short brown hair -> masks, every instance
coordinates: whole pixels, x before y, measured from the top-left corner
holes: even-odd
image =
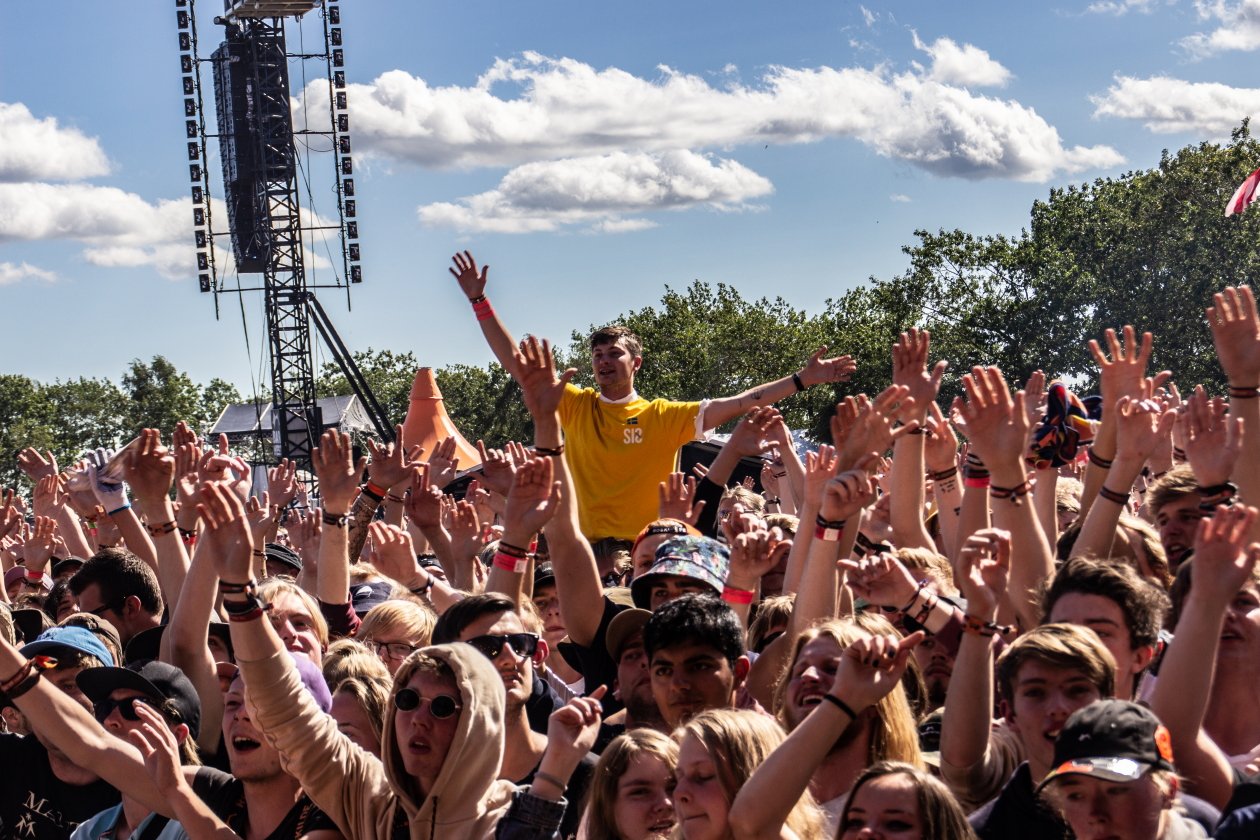
[[[1095,632],[1085,627],[1063,623],[1053,623],[1039,626],[1018,637],[997,659],[997,676],[1000,695],[1008,703],[1014,703],[1014,687],[1019,671],[1026,662],[1036,660],[1054,668],[1080,670],[1098,689],[1103,697],[1114,697],[1116,665],[1114,659]]]
[[[1131,565],[1124,561],[1077,557],[1068,561],[1061,566],[1044,592],[1041,601],[1043,617],[1049,617],[1060,597],[1072,593],[1098,595],[1115,602],[1122,612],[1133,648],[1155,644],[1166,613],[1169,608],[1169,599],[1164,591],[1140,575]]]
[[[1196,490],[1198,483],[1190,466],[1179,466],[1167,472],[1149,487],[1146,496],[1146,503],[1149,514],[1152,519],[1156,518],[1160,510],[1169,503],[1191,496],[1197,498]]]
[[[642,343],[638,336],[625,326],[619,325],[609,325],[593,332],[589,339],[589,345],[591,350],[606,344],[616,344],[620,342],[632,357],[638,358],[642,356]]]

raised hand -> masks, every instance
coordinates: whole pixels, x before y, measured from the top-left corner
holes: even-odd
[[[251,579],[251,566],[253,543],[244,505],[240,498],[227,486],[219,482],[204,482],[199,489],[200,499],[198,508],[205,526],[198,547],[198,553],[213,558],[215,568],[221,580],[231,584],[244,583]]]
[[[1116,458],[1129,461],[1140,466],[1147,460],[1162,442],[1166,447],[1176,416],[1173,412],[1163,412],[1161,405],[1153,400],[1126,397],[1121,398],[1115,406],[1117,435]]]
[[[1096,340],[1089,340],[1089,349],[1098,365],[1100,374],[1100,387],[1103,399],[1104,410],[1111,408],[1124,396],[1142,398],[1144,382],[1153,344],[1152,333],[1144,332],[1139,346],[1136,341],[1134,328],[1127,324],[1123,328],[1123,342],[1118,338],[1115,329],[1106,329],[1105,334],[1110,360]]]
[[[124,464],[124,475],[138,498],[143,502],[160,502],[168,497],[176,474],[176,459],[161,442],[161,435],[159,429],[145,429],[141,431],[139,447],[132,451]],[[151,504],[145,504],[146,511],[151,508]]]
[[[456,440],[453,436],[444,439],[439,443],[429,460],[427,472],[429,482],[434,486],[440,489],[444,489],[457,477],[458,469],[458,457],[456,453]]]
[[[588,696],[574,698],[551,714],[548,723],[546,752],[542,763],[543,767],[560,769],[566,777],[590,751],[599,732],[602,714],[601,698],[606,694],[606,686],[600,686]]]
[[[62,488],[62,481],[60,475],[54,474],[41,477],[36,484],[33,493],[33,505],[35,516],[55,517],[57,513],[67,502],[66,496]]]
[[[751,591],[757,588],[762,577],[776,568],[791,548],[791,540],[785,540],[782,530],[777,527],[768,530],[760,526],[738,534],[730,544],[730,564],[726,584],[733,588]]]
[[[369,480],[376,486],[387,491],[403,486],[409,485],[413,475],[422,463],[423,448],[417,444],[408,448],[403,445],[403,425],[397,425],[396,430],[395,441],[387,444],[380,444],[370,438],[367,443],[371,458],[368,467]]]
[[[253,496],[247,501],[245,509],[253,543],[261,550],[266,541],[266,536],[273,524],[268,495],[265,491],[261,499]]]
[[[220,434],[217,450],[209,449],[204,451],[197,464],[198,482],[215,481],[227,484],[243,503],[248,496],[250,487],[250,469],[241,457],[231,455],[227,434]]]
[[[298,491],[298,485],[296,479],[296,466],[290,459],[282,459],[279,464],[267,470],[267,493],[271,504],[281,509],[287,508],[296,496]]]
[[[307,512],[295,511],[288,521],[287,528],[290,542],[295,551],[302,557],[304,569],[314,569],[318,561],[320,543],[322,536],[322,521],[320,516]]]
[[[978,531],[966,540],[959,553],[957,582],[963,597],[967,600],[969,614],[990,621],[996,617],[998,606],[1008,587],[1010,575],[1010,534],[1002,529],[989,528]]]
[[[918,590],[918,585],[913,576],[897,558],[890,553],[884,552],[857,560],[841,558],[838,562],[838,567],[847,573],[846,582],[856,595],[880,607],[901,608],[910,602]]]
[[[858,462],[857,468],[836,475],[825,485],[819,514],[822,519],[833,522],[846,521],[876,500],[876,488],[866,467],[876,459],[872,454]]]
[[[1221,484],[1229,480],[1241,450],[1244,428],[1244,418],[1227,416],[1228,404],[1219,398],[1209,400],[1202,387],[1198,386],[1185,403],[1177,418],[1183,450],[1199,484],[1205,488]]]
[[[899,684],[907,668],[909,656],[925,637],[922,630],[903,638],[893,634],[858,638],[848,645],[839,660],[830,694],[840,699],[857,713],[878,703]]]
[[[898,418],[904,422],[917,419],[921,420],[928,405],[935,402],[940,386],[941,379],[948,367],[948,361],[938,361],[929,373],[927,366],[930,344],[930,332],[913,328],[902,334],[892,348],[893,368],[893,385],[906,387],[906,395],[912,401],[899,406]]]
[[[406,499],[404,510],[406,514],[417,527],[422,529],[441,527],[442,521],[442,503],[443,495],[440,489],[429,485],[427,468],[418,472],[413,478],[411,490]]]
[[[329,428],[321,437],[320,446],[312,449],[312,465],[317,477],[323,506],[326,511],[335,515],[347,514],[359,492],[359,481],[366,465],[366,456],[354,460],[351,435]]]
[[[1047,399],[1046,392],[1046,378],[1043,371],[1037,370],[1032,373],[1027,381],[1023,390],[1025,395],[1024,406],[1031,427],[1036,427],[1045,415]]]
[[[514,461],[505,451],[486,447],[482,440],[478,440],[476,445],[481,458],[482,466],[482,484],[489,490],[506,497],[512,486],[515,470]]]
[[[1250,286],[1226,287],[1221,293],[1214,294],[1214,305],[1207,308],[1206,314],[1221,365],[1231,387],[1250,388],[1260,386],[1260,321],[1254,296]]]
[[[183,776],[178,745],[164,718],[145,701],[136,701],[132,707],[141,724],[127,733],[128,738],[140,751],[146,770],[158,791],[168,798],[187,784]]]
[[[774,446],[771,427],[782,418],[779,411],[771,406],[753,408],[738,423],[724,447],[729,447],[743,458],[757,456]]]
[[[461,253],[457,253],[451,258],[455,266],[448,269],[455,278],[464,294],[470,299],[483,296],[487,282],[488,266],[483,266],[479,275],[476,263],[470,252],[466,250]]]
[[[50,450],[43,455],[33,448],[28,447],[19,452],[17,458],[19,468],[25,473],[32,482],[37,482],[44,477],[58,475],[58,469],[55,457]]]
[[[417,584],[421,583],[413,540],[407,530],[379,521],[374,521],[369,526],[369,534],[376,553],[375,567],[381,574],[409,588],[415,588]]]
[[[830,358],[823,358],[828,348],[822,345],[811,356],[809,360],[799,374],[801,380],[807,387],[820,384],[848,381],[852,374],[856,369],[856,365],[851,356],[846,355]]]
[[[56,522],[48,517],[36,516],[34,527],[22,548],[25,565],[29,570],[41,572],[45,570],[58,542],[58,527]]]
[[[1194,578],[1190,597],[1205,599],[1208,603],[1223,610],[1251,578],[1251,573],[1260,555],[1260,544],[1247,545],[1248,531],[1257,518],[1257,508],[1243,505],[1230,507],[1218,507],[1212,517],[1200,519],[1195,539],[1193,560]]]
[[[848,430],[839,453],[841,467],[853,468],[857,461],[870,452],[885,453],[896,439],[917,429],[919,425],[918,420],[912,420],[899,427],[895,427],[896,417],[905,412],[914,412],[916,407],[913,399],[908,396],[908,389],[903,386],[893,385],[883,391],[873,401],[860,394],[857,403],[858,411],[852,427]],[[841,414],[838,406],[837,417]]]
[[[516,539],[526,540],[541,531],[558,510],[561,483],[553,480],[553,460],[547,456],[528,460],[516,471],[513,484],[507,497],[504,515],[504,534]]]
[[[781,496],[779,480],[779,476],[777,472],[778,466],[770,460],[762,465],[760,473],[760,479],[764,494],[770,498],[775,498]]]
[[[704,501],[695,502],[697,480],[677,472],[670,474],[666,481],[661,482],[659,486],[659,501],[658,514],[660,518],[675,519],[695,526],[706,504]]]
[[[530,336],[520,342],[519,350],[514,351],[514,373],[522,389],[524,402],[532,417],[550,417],[557,410],[566,386],[577,373],[576,369],[567,369],[560,376],[556,375],[553,353],[549,341]]]
[[[928,431],[925,447],[925,466],[929,472],[941,472],[957,466],[959,441],[950,423],[946,421],[938,404],[932,402],[929,406],[929,414],[925,422]]]
[[[953,408],[965,421],[970,444],[977,455],[991,470],[1000,465],[1017,466],[1022,470],[1022,461],[1031,428],[1025,408],[1023,391],[1012,396],[998,367],[974,367],[973,372],[962,377],[967,399],[955,398]]]
[[[819,504],[827,484],[837,473],[839,462],[835,448],[826,444],[821,444],[816,452],[808,452],[805,465],[805,501]]]

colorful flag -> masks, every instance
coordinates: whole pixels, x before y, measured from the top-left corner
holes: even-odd
[[[1260,185],[1260,168],[1250,174],[1238,188],[1229,201],[1225,210],[1225,217],[1241,213],[1255,200],[1257,189]]]

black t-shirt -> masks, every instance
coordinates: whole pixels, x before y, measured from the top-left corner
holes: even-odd
[[[4,734],[0,736],[0,818],[0,837],[39,840],[61,840],[68,838],[78,824],[119,803],[120,793],[101,779],[86,785],[72,785],[58,779],[52,770],[47,751],[36,737]]]
[[[612,690],[616,684],[618,664],[609,654],[607,648],[607,631],[612,620],[621,612],[631,608],[627,605],[616,603],[604,595],[603,600],[604,610],[599,624],[589,647],[567,642],[560,644],[565,660],[583,675],[586,694],[591,693],[602,684],[609,688],[601,702],[604,716],[609,716],[621,710],[624,706],[613,697]]]
[[[1069,828],[1050,807],[1035,795],[1029,764],[1025,762],[1019,766],[997,797],[970,815],[969,821],[981,840],[1008,840],[1013,837],[1022,840],[1064,840],[1072,836]]]
[[[242,782],[231,776],[215,769],[203,767],[197,771],[192,786],[194,791],[212,811],[240,836],[244,837],[247,829],[248,819]],[[295,803],[278,827],[268,835],[267,840],[295,840],[313,831],[322,830],[339,830],[333,821],[304,794]]]

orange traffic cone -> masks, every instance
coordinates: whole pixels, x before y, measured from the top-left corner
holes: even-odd
[[[403,444],[409,448],[417,444],[424,448],[425,458],[431,455],[444,438],[455,437],[458,468],[462,471],[481,464],[481,459],[476,447],[468,442],[455,425],[447,412],[432,368],[422,367],[416,374],[410,393],[410,404],[403,425]]]

